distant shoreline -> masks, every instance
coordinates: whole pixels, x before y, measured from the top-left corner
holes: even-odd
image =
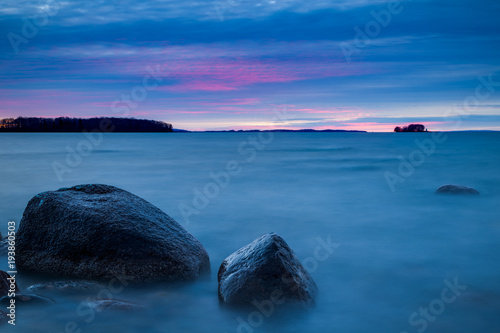
[[[197,133],[243,133],[266,132],[294,132],[292,133],[299,132],[350,132],[359,133],[367,133],[367,131],[359,130],[342,130],[328,129],[324,130],[304,129],[290,130],[292,129],[283,129],[261,130],[257,129],[247,130],[220,130],[194,131],[183,130],[173,129],[173,132]]]
[[[318,130],[314,129],[258,129],[236,130],[215,130],[193,131],[173,128],[172,124],[161,121],[143,119],[110,117],[76,118],[63,117],[55,118],[29,117],[19,117],[17,118],[8,118],[0,119],[0,133],[75,133],[90,132],[113,133],[260,133],[264,132],[285,133],[395,133],[391,131],[383,132],[372,132],[361,130],[325,129]],[[411,130],[405,131],[406,126],[399,130],[394,132],[409,133],[452,132],[498,132],[498,130],[469,130],[447,131],[429,131],[425,130],[413,131]],[[409,130],[411,126],[420,126],[424,129],[424,125],[410,125]]]
[[[106,131],[100,133],[112,134],[113,133],[128,133],[132,134],[151,133],[191,134],[200,133],[264,133],[268,132],[279,133],[396,133],[392,131],[380,132],[375,132],[359,130],[228,130],[216,131],[212,130],[202,131],[194,131],[174,129],[171,131]],[[18,133],[43,133],[54,134],[58,133],[62,134],[75,133],[84,133],[85,131],[10,131],[0,130],[0,134],[5,133],[13,134]],[[443,131],[412,132],[406,132],[408,133],[437,133],[441,132],[446,133],[469,133],[500,132],[500,130],[468,130],[448,131],[443,130]]]
[[[273,132],[310,133],[308,132],[317,133],[328,133],[332,132],[345,133],[435,133],[444,132],[448,133],[459,132],[500,132],[500,130],[441,130],[429,131],[431,130],[412,132],[396,132],[392,131],[376,132],[361,130],[351,130],[329,129],[320,130],[310,129],[278,129],[262,130],[258,129],[244,130],[216,130],[194,131],[173,128],[173,133],[234,133]]]

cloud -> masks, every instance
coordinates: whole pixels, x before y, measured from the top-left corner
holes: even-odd
[[[44,11],[49,7],[57,12],[58,24],[66,26],[91,24],[103,24],[135,21],[139,18],[155,21],[160,21],[177,18],[186,18],[207,21],[214,21],[238,19],[244,18],[249,19],[257,19],[269,16],[279,12],[287,11],[295,13],[306,13],[319,10],[331,9],[343,11],[369,6],[384,4],[386,0],[326,0],[306,2],[299,0],[225,0],[199,1],[187,0],[183,1],[161,0],[153,0],[141,2],[124,0],[70,1],[52,0],[30,1],[5,1],[0,1],[0,15],[7,16],[31,16]]]
[[[23,20],[43,11],[45,6],[54,2],[37,1],[0,1],[0,29],[6,33],[0,41],[1,95],[4,104],[1,115],[55,114],[98,115],[110,113],[110,106],[117,97],[128,94],[148,75],[147,67],[160,66],[164,81],[133,109],[131,113],[184,124],[206,122],[207,127],[217,124],[268,124],[272,106],[287,104],[294,118],[292,126],[366,126],[389,129],[399,119],[433,119],[474,93],[479,75],[493,74],[499,80],[500,37],[497,14],[500,10],[500,3],[493,1],[402,1],[403,11],[391,18],[391,22],[359,49],[348,65],[339,44],[355,40],[357,27],[362,30],[374,19],[372,12],[385,11],[388,2],[361,0],[324,0],[312,1],[284,0],[176,1],[170,0],[137,2],[129,0],[60,1],[60,10],[15,54],[6,36],[9,32],[22,34]],[[476,109],[477,114],[498,114],[500,99],[496,93]],[[484,126],[484,120],[471,117],[464,120],[464,126]]]

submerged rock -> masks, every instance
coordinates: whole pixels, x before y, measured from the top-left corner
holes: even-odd
[[[83,185],[41,193],[31,199],[26,208],[17,233],[17,265],[20,270],[91,280],[110,280],[118,278],[130,282],[173,281],[191,280],[210,270],[209,257],[201,243],[174,220],[162,211],[143,199],[124,190],[112,186],[111,185]]]
[[[130,302],[117,300],[99,300],[95,301],[91,301],[86,303],[87,306],[94,310],[99,312],[106,311],[135,311],[145,309],[142,305]]]
[[[57,281],[55,282],[49,282],[36,284],[26,288],[27,291],[32,293],[41,292],[51,292],[74,293],[82,293],[97,292],[107,287],[102,284],[90,281]]]
[[[445,185],[438,188],[435,193],[438,194],[445,194],[464,195],[462,194],[469,195],[479,195],[480,193],[476,190],[472,188],[464,186],[456,185]]]
[[[16,307],[22,305],[42,305],[55,304],[55,301],[47,297],[42,296],[33,294],[16,294],[15,299],[15,301]],[[7,296],[0,298],[0,305],[4,306],[8,306],[10,303],[11,298]]]
[[[19,291],[18,287],[15,281],[15,279],[12,279],[11,275],[1,270],[0,271],[0,297],[6,296],[8,295],[10,290]]]
[[[270,301],[277,303],[302,303],[306,304],[313,303],[317,292],[317,287],[311,276],[304,268],[294,253],[283,239],[275,233],[271,233],[262,236],[248,245],[240,249],[224,260],[220,267],[218,274],[219,287],[218,292],[220,301],[227,304],[250,304],[255,302]]]

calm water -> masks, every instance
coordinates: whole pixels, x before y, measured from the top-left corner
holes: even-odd
[[[70,166],[66,164],[67,151],[90,147],[82,133],[69,134],[0,134],[0,231],[5,234],[9,218],[19,222],[28,199],[40,192],[86,183],[105,183],[125,189],[150,201],[182,224],[201,241],[210,255],[212,266],[211,280],[182,285],[166,285],[143,289],[128,286],[114,298],[137,302],[146,306],[146,310],[124,314],[97,313],[93,320],[77,311],[81,298],[51,295],[58,303],[41,311],[37,308],[18,308],[16,328],[2,327],[3,331],[30,332],[64,332],[66,323],[73,321],[82,332],[392,332],[500,332],[500,266],[498,256],[500,249],[500,220],[498,216],[500,199],[500,133],[449,133],[446,142],[436,144],[434,153],[423,156],[414,140],[431,140],[431,133],[277,133],[256,138],[256,148],[247,140],[257,134],[241,133],[155,134],[106,134],[101,142],[90,143],[92,152]],[[320,290],[315,308],[304,312],[279,307],[269,317],[248,310],[231,311],[218,305],[216,273],[224,257],[271,230],[281,235],[308,267]],[[432,193],[443,184],[464,184],[481,191],[480,197],[440,197]],[[224,171],[229,161],[239,167],[225,187],[215,187],[209,174]],[[203,192],[206,186],[211,198],[197,202],[196,214],[183,214],[179,207],[193,206],[196,190]],[[413,158],[414,170],[399,172],[400,157]],[[54,161],[68,168],[60,180],[53,168]],[[335,245],[330,253],[316,250],[329,239]],[[386,171],[401,179],[390,188],[385,177]],[[456,280],[462,289],[455,295],[445,288]],[[33,281],[18,275],[19,286],[24,289]],[[0,256],[0,268],[6,269],[6,258]],[[430,307],[427,317],[418,311]],[[448,301],[442,301],[442,291]]]

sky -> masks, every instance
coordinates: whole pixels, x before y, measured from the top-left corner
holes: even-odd
[[[86,117],[107,116],[162,120],[173,124],[174,128],[193,130],[300,128],[390,131],[397,125],[421,123],[431,130],[500,130],[500,0],[422,0],[400,1],[363,0],[213,0],[83,1],[42,0],[38,1],[0,0],[0,118],[24,116],[49,117]]]

